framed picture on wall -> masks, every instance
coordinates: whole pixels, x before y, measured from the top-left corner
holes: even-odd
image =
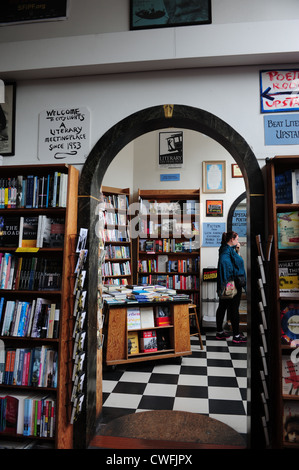
[[[223,200],[206,200],[206,216],[211,217],[223,217]]]
[[[130,0],[130,30],[155,28],[172,27],[191,25],[210,24],[211,22],[211,0]]]
[[[202,189],[203,193],[226,193],[226,161],[203,161],[202,176],[203,180]]]
[[[181,168],[183,165],[183,131],[173,131],[171,132],[159,132],[159,167],[164,168]]]
[[[241,171],[238,165],[236,164],[232,164],[231,166],[232,174],[232,178],[242,178],[243,176]]]
[[[0,25],[23,23],[42,21],[65,20],[68,15],[68,6],[69,0],[6,0],[2,2],[0,13]]]
[[[4,156],[13,156],[15,149],[15,107],[16,87],[15,83],[5,83],[5,103],[0,103],[0,155]]]

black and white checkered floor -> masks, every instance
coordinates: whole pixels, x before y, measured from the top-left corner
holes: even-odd
[[[214,331],[202,335],[204,350],[200,349],[198,337],[191,337],[192,355],[174,359],[118,365],[114,370],[110,368],[103,373],[103,405],[101,426],[118,417],[131,413],[152,410],[178,410],[204,414],[223,422],[234,429],[246,439],[247,427],[246,404],[247,382],[247,349],[246,344],[235,344],[228,340],[216,340]]]

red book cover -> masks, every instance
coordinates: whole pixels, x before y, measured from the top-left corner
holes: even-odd
[[[148,330],[150,331],[144,331],[140,340],[140,348],[142,352],[153,352],[157,351],[157,342],[156,331],[152,330]]]

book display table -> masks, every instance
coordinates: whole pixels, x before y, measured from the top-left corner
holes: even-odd
[[[106,365],[115,365],[130,362],[137,362],[183,356],[187,355],[191,355],[190,336],[189,315],[188,308],[189,300],[174,300],[170,301],[161,301],[115,304],[105,304],[106,345],[105,352],[105,361]],[[138,318],[135,323],[131,321],[132,317]]]

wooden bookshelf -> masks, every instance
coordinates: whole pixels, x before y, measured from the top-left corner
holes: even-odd
[[[138,190],[140,210],[139,235],[137,241],[137,284],[158,284],[175,289],[179,292],[187,293],[194,304],[200,306],[200,247],[199,238],[200,234],[199,211],[200,194],[199,190]]]
[[[107,336],[107,344],[105,350],[105,361],[108,366],[113,366],[120,364],[134,362],[140,362],[191,355],[189,317],[188,302],[170,302],[164,301],[162,302],[150,302],[127,305],[105,305],[105,316]],[[157,308],[159,305],[169,307],[171,320],[169,325],[134,329],[128,330],[128,308],[133,307],[138,308],[147,307]],[[168,343],[167,347],[150,352],[143,352],[139,349],[138,354],[129,354],[128,347],[128,334],[136,331],[139,341],[143,331],[155,331],[156,334],[163,333],[167,337]]]
[[[269,160],[266,165],[268,201],[268,229],[269,235],[273,235],[273,241],[269,264],[270,283],[271,287],[270,306],[269,310],[271,317],[269,321],[270,335],[270,352],[269,356],[270,364],[269,370],[271,393],[271,445],[275,448],[299,448],[298,436],[296,444],[287,441],[285,430],[285,423],[286,415],[297,414],[297,424],[299,420],[299,401],[296,395],[296,384],[286,392],[287,381],[283,377],[292,377],[292,371],[284,366],[285,361],[290,359],[291,353],[296,349],[296,338],[298,343],[299,336],[289,323],[287,315],[291,317],[290,305],[294,305],[295,309],[299,309],[299,292],[291,293],[282,293],[279,276],[279,265],[286,260],[294,261],[299,259],[299,247],[281,247],[280,237],[278,225],[278,214],[283,213],[286,217],[289,212],[298,212],[299,208],[298,201],[294,200],[280,203],[281,199],[276,199],[279,191],[277,177],[284,175],[286,171],[299,169],[299,156],[278,156]],[[288,185],[282,184],[283,192],[292,188]]]
[[[44,436],[32,435],[25,436],[21,433],[12,435],[3,430],[0,434],[1,440],[24,441],[47,444],[58,449],[69,449],[73,447],[73,428],[70,422],[71,411],[72,369],[72,356],[73,298],[76,238],[77,230],[77,199],[79,172],[73,166],[61,164],[48,165],[7,166],[1,167],[1,178],[6,180],[23,176],[23,182],[28,180],[28,176],[36,176],[37,188],[37,194],[47,190],[46,186],[42,185],[42,178],[58,176],[57,183],[64,181],[64,188],[59,190],[64,192],[64,207],[57,205],[53,208],[49,198],[48,205],[41,200],[33,207],[27,207],[28,201],[23,207],[21,202],[0,209],[0,217],[37,217],[43,215],[52,218],[58,217],[64,219],[64,234],[62,246],[21,248],[0,246],[0,253],[9,253],[17,258],[22,257],[29,260],[36,256],[37,261],[47,257],[56,260],[61,272],[59,288],[48,288],[15,289],[12,284],[12,289],[0,289],[0,295],[6,302],[10,300],[20,300],[32,303],[39,298],[43,298],[59,307],[60,312],[59,321],[59,333],[57,338],[37,337],[32,337],[29,331],[28,336],[14,336],[11,329],[9,334],[0,338],[3,342],[6,350],[10,348],[14,349],[27,348],[32,349],[42,346],[47,346],[53,349],[57,358],[57,386],[53,387],[44,386],[40,387],[29,385],[13,385],[1,382],[0,387],[1,396],[24,393],[29,396],[50,397],[55,402],[55,422],[53,432]],[[37,271],[36,276],[40,278],[41,274]],[[53,182],[51,178],[50,183],[50,190]],[[65,180],[61,175],[66,175]],[[60,194],[57,186],[57,194]]]
[[[132,284],[132,246],[129,227],[130,220],[128,208],[130,204],[130,191],[128,187],[124,189],[104,186],[103,185],[102,190],[104,201],[104,212],[105,225],[103,238],[105,242],[105,260],[103,268],[104,285],[109,285],[113,284],[120,285]]]

